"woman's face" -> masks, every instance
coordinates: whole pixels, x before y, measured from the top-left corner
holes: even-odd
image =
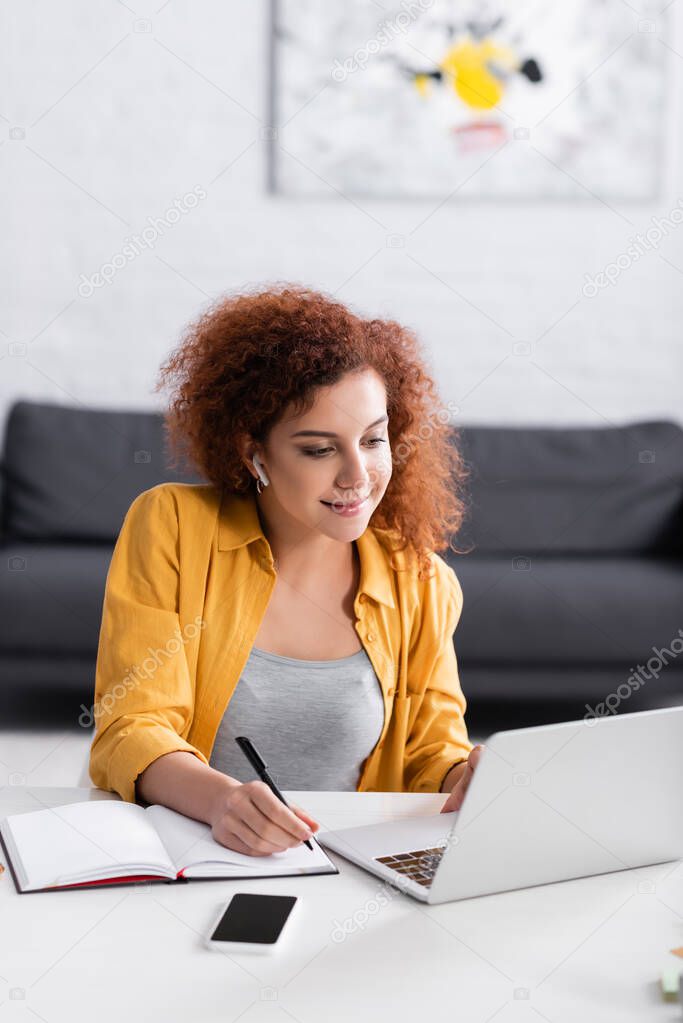
[[[268,516],[279,520],[286,515],[310,528],[342,541],[355,539],[363,533],[373,512],[383,497],[391,476],[392,466],[389,443],[385,385],[378,373],[371,368],[346,375],[334,385],[319,389],[315,403],[309,412],[295,418],[287,418],[287,412],[271,431],[266,446],[257,451],[269,482],[258,498]],[[360,507],[343,512],[344,507],[360,503]]]

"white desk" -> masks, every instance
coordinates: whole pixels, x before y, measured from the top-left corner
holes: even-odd
[[[683,945],[683,863],[666,864],[429,907],[383,885],[381,881],[330,852],[340,875],[245,881],[197,881],[182,885],[144,884],[114,888],[17,895],[9,869],[0,877],[0,1023],[41,1019],[54,1023],[97,1019],[98,1023],[142,1020],[241,1023],[319,1023],[455,1019],[463,1023],[565,1023],[581,1019],[589,1023],[672,1023],[683,1019],[680,1005],[662,1002],[657,979],[672,947]],[[201,946],[201,937],[219,905],[237,890],[299,895],[298,938],[278,954],[214,954]],[[444,795],[417,794],[287,792],[328,829],[398,817],[439,812]],[[5,787],[0,793],[0,816],[91,798],[118,798],[94,789]]]

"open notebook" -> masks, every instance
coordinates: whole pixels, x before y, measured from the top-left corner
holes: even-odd
[[[276,876],[340,873],[313,837],[311,851],[304,844],[281,852],[263,856],[249,856],[227,848],[213,839],[210,826],[161,805],[142,806],[128,801],[93,800],[6,816],[0,823],[0,832],[19,892],[25,892],[85,886],[153,881],[173,882],[209,878],[240,879]]]

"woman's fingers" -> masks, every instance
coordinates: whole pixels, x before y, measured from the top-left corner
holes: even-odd
[[[279,800],[265,783],[257,781],[247,784],[252,805],[260,812],[267,821],[269,826],[265,833],[261,828],[257,829],[268,839],[277,841],[281,839],[280,831],[285,832],[293,840],[300,842],[306,839],[310,830],[307,823],[300,819],[294,811]]]
[[[212,835],[216,840],[230,848],[248,849],[250,855],[267,855],[297,846],[309,838],[319,826],[312,818],[310,824],[293,809],[283,803],[264,782],[259,780],[233,786],[221,799],[212,820]]]
[[[477,744],[470,753],[468,759],[468,766],[474,771],[478,764],[484,749],[485,748],[483,744]]]
[[[280,851],[286,848],[292,847],[303,840],[304,835],[295,836],[290,831],[274,821],[270,816],[251,801],[245,801],[241,808],[241,821],[259,838],[273,847],[267,851]],[[305,825],[301,824],[302,830]]]
[[[309,829],[297,816],[290,807],[284,804],[272,791],[268,785],[261,781],[254,781],[248,783],[244,786],[252,803],[262,814],[296,839],[302,839]]]
[[[460,809],[477,765],[485,748],[483,744],[477,744],[471,751],[468,757],[465,770],[451,792],[440,811],[442,813],[456,811]]]
[[[283,844],[266,839],[260,832],[256,830],[248,820],[243,817],[232,821],[230,826],[232,835],[237,837],[243,845],[248,855],[268,855],[283,851]]]
[[[320,826],[318,822],[299,806],[295,804],[290,803],[289,806],[304,822],[312,831],[318,830]]]

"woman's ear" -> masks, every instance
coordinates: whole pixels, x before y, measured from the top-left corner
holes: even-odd
[[[238,437],[237,446],[242,462],[249,473],[256,478],[253,465],[253,457],[256,449],[252,438],[249,435],[243,434]]]
[[[268,485],[269,481],[260,458],[259,458],[258,454],[253,454],[252,462],[258,474],[259,479],[263,485]]]

